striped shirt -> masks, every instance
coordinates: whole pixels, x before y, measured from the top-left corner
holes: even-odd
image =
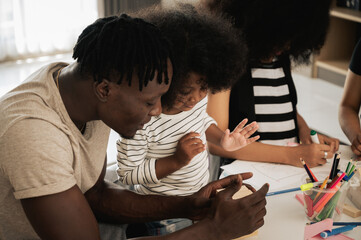
[[[260,66],[251,69],[255,102],[255,110],[256,120],[259,126],[258,132],[260,136],[260,142],[275,145],[287,145],[288,142],[297,142],[296,122],[294,118],[295,114],[295,110],[292,104],[290,94],[289,87],[282,66],[276,62]]]
[[[151,121],[144,125],[143,129],[137,131],[133,139],[121,139],[117,141],[118,157],[117,155],[118,166],[117,173],[121,182],[128,185],[134,185],[136,192],[143,194],[178,195],[188,195],[198,191],[202,187],[207,184],[209,179],[208,164],[208,152],[204,151],[193,158],[190,163],[173,173],[161,179],[157,178],[155,170],[155,163],[158,158],[163,158],[174,154],[178,143],[179,139],[189,132],[196,132],[200,134],[200,138],[206,145],[206,139],[205,132],[210,125],[217,123],[206,113],[207,101],[207,97],[205,97],[190,110],[173,115],[162,114],[157,117],[152,117]]]

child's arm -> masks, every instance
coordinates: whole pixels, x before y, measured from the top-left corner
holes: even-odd
[[[205,150],[205,146],[199,137],[198,133],[191,132],[185,135],[179,140],[175,154],[164,158],[153,158],[147,157],[148,145],[145,133],[137,134],[134,139],[127,139],[123,138],[117,141],[117,146],[118,154],[117,158],[118,166],[117,172],[120,180],[123,184],[129,185],[140,184],[155,184],[159,183],[159,180],[178,170],[189,163],[194,156]]]
[[[158,159],[155,166],[158,179],[163,178],[185,166],[189,164],[193,157],[202,152],[206,149],[205,145],[199,137],[199,133],[192,132],[185,135],[178,141],[177,148],[175,154],[170,156]]]
[[[258,162],[265,162],[282,163],[302,167],[300,160],[299,162],[300,157],[306,160],[309,166],[314,167],[327,162],[324,158],[324,151],[329,152],[328,156],[331,156],[330,147],[323,144],[304,144],[294,147],[279,146],[266,144],[258,142],[254,143],[249,145],[236,151],[230,152],[226,151],[220,147],[209,142],[209,149],[212,154],[228,158],[239,159]],[[217,121],[219,128],[226,130],[228,126],[229,106],[230,94],[230,91],[208,95],[208,105],[207,112]]]
[[[231,134],[229,128],[223,131],[214,124],[211,125],[206,131],[207,141],[222,147],[225,151],[234,151],[239,149],[259,139],[259,136],[254,136],[256,137],[248,138],[258,129],[258,125],[255,121],[245,126],[248,120],[244,119],[243,121],[239,123],[237,127],[236,127]]]
[[[148,145],[145,134],[137,134],[135,139],[127,139],[123,138],[117,141],[117,160],[118,166],[117,173],[119,177],[119,181],[126,185],[145,184],[155,184],[159,182],[156,176],[155,169],[155,163],[156,159],[151,158],[147,158]]]

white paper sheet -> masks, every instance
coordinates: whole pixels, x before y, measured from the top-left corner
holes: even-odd
[[[230,164],[221,167],[224,171],[221,176],[221,178],[228,175],[240,173],[245,172],[253,172],[253,176],[250,180],[246,180],[243,182],[250,184],[257,189],[263,186],[263,184],[268,183],[270,184],[269,192],[276,191],[296,187],[298,187],[305,183],[305,180],[308,176],[304,168],[300,168],[287,165],[280,164],[256,162],[237,160]],[[323,181],[329,174],[330,170],[332,166],[333,159],[329,159],[327,163],[322,166],[315,167],[311,169],[311,170],[319,181]],[[345,153],[350,152],[349,147],[341,144],[339,150],[341,153],[341,160],[338,167],[341,171],[344,171],[351,156],[346,154],[342,154],[343,149]]]

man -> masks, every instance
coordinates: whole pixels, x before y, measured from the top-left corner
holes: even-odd
[[[78,60],[70,65],[63,63],[54,63],[44,67],[32,75],[22,84],[0,99],[0,200],[0,239],[99,239],[110,232],[100,233],[97,221],[117,224],[149,221],[177,217],[185,217],[200,221],[188,228],[166,236],[165,239],[183,239],[187,237],[202,239],[229,239],[247,234],[262,226],[265,213],[265,195],[268,189],[267,184],[252,195],[240,200],[231,200],[232,195],[242,186],[242,180],[251,177],[249,173],[230,177],[207,185],[197,193],[187,197],[142,196],[122,189],[104,180],[106,161],[105,156],[110,127],[124,137],[132,137],[151,117],[161,114],[161,96],[168,90],[173,71],[167,42],[156,27],[141,20],[123,15],[119,17],[103,18],[88,26],[80,36],[74,50],[73,58]],[[227,188],[215,197],[216,189]],[[121,238],[125,233],[120,229]]]

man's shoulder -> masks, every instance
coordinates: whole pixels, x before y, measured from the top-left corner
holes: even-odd
[[[55,111],[57,98],[60,98],[54,92],[54,90],[48,80],[49,71],[58,63],[54,63],[43,67],[34,73],[21,84],[3,96],[0,100],[0,112],[2,112],[0,119],[0,124],[2,127],[0,130],[0,137],[4,135],[9,128],[19,121],[26,119],[43,119],[47,121],[59,121],[59,114]]]

